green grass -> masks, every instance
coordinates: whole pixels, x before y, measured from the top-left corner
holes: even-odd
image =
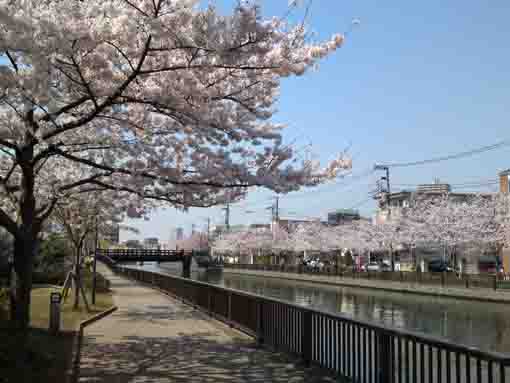
[[[40,383],[62,383],[66,381],[66,372],[71,364],[72,351],[74,336],[80,322],[109,308],[113,305],[112,295],[102,283],[106,285],[105,281],[101,279],[101,286],[96,295],[96,305],[91,306],[91,312],[87,312],[81,298],[79,310],[72,310],[74,296],[72,291],[62,307],[61,315],[62,321],[62,332],[57,337],[48,333],[49,321],[49,298],[51,292],[61,290],[56,288],[34,288],[31,295],[31,327],[28,340],[28,359],[25,369],[29,377],[28,381]],[[7,320],[7,300],[0,298],[0,383],[20,383],[19,371],[14,368],[14,357],[17,353],[18,343],[15,335],[9,328],[9,324]],[[87,298],[90,304],[90,294],[91,278],[90,273],[84,271],[84,282]]]
[[[62,305],[61,315],[62,321],[62,329],[65,331],[73,331],[77,330],[80,322],[88,318],[109,308],[113,305],[113,301],[111,295],[107,293],[100,293],[96,295],[96,304],[92,306],[90,294],[86,290],[87,298],[92,312],[87,312],[82,298],[78,310],[73,310],[74,296],[74,292],[71,292],[66,300]],[[31,326],[35,328],[47,329],[49,325],[49,299],[51,292],[60,291],[60,289],[46,288],[37,288],[32,291],[31,316]]]

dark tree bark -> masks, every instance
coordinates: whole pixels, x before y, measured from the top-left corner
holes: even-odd
[[[14,247],[15,301],[11,319],[13,320],[14,327],[26,336],[30,322],[30,295],[32,287],[32,278],[34,258],[38,248],[38,243],[37,238],[41,228],[41,224],[36,217],[35,184],[35,171],[33,162],[34,154],[34,143],[32,135],[27,133],[25,137],[26,145],[17,152],[17,159],[22,172],[21,189],[21,197],[19,205],[20,218],[15,235]],[[31,118],[32,114],[28,117]]]
[[[30,323],[30,294],[32,287],[33,259],[37,248],[36,244],[37,240],[35,236],[31,233],[27,233],[23,238],[16,238],[15,243],[14,274],[15,274],[15,293],[13,298],[14,304],[11,310],[11,317],[14,327],[21,332],[26,332]]]

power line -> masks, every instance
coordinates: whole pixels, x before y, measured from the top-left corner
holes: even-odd
[[[510,146],[510,140],[504,140],[494,144],[481,147],[467,151],[457,153],[418,161],[401,163],[394,163],[384,164],[384,166],[391,167],[406,167],[424,165],[424,164],[441,162],[456,159],[467,157],[474,155],[498,149],[503,147]]]
[[[477,186],[490,185],[499,183],[499,179],[472,179],[474,180],[464,182],[454,183],[447,183],[452,187],[462,187]],[[399,187],[417,187],[423,184],[423,183],[419,184],[401,183],[397,183],[392,185]]]
[[[342,179],[343,182],[339,182],[332,184],[326,189],[318,190],[319,191],[313,190],[308,190],[304,191],[299,194],[290,194],[285,196],[285,200],[304,197],[309,195],[313,193],[314,196],[328,192],[337,191],[342,188],[349,186],[356,182],[373,174],[375,170],[371,169],[368,169],[364,171],[351,177]]]

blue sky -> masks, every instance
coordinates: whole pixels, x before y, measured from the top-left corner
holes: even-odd
[[[387,2],[372,0],[315,0],[311,12],[311,25],[320,37],[326,38],[333,33],[347,30],[353,18],[359,18],[362,24],[351,33],[345,46],[321,64],[319,71],[308,73],[305,77],[288,79],[284,83],[275,121],[288,123],[287,139],[300,138],[300,143],[313,142],[313,151],[326,161],[349,144],[354,158],[354,174],[360,174],[377,162],[407,162],[468,150],[509,138],[510,51],[507,46],[510,39],[510,2],[501,0],[486,2],[469,0],[431,1],[421,2],[398,0]],[[396,188],[406,188],[399,185],[432,182],[435,178],[455,184],[496,179],[498,171],[510,167],[510,147],[466,158],[430,165],[392,170],[391,179]],[[348,178],[338,185],[327,185],[311,191],[295,193],[281,199],[282,215],[291,212],[303,216],[324,215],[328,210],[358,206],[363,214],[370,215],[376,205],[370,200],[363,204],[377,177],[373,175],[354,181]],[[204,227],[204,218],[210,216],[213,222],[222,222],[223,216],[219,208],[209,209],[192,209],[188,214],[178,213],[171,209],[157,212],[150,221],[134,223],[141,229],[140,238],[153,235],[167,240],[173,227],[182,226],[189,232],[192,223]],[[253,192],[245,202],[232,206],[232,223],[266,222],[270,218],[266,208],[272,195],[268,192]],[[286,0],[261,1],[266,15],[282,15],[287,4]],[[219,1],[226,11],[234,1]],[[496,190],[493,186],[460,190]]]

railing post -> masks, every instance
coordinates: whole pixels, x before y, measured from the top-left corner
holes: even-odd
[[[498,274],[496,273],[493,277],[493,289],[496,290],[497,290],[498,284]]]
[[[302,351],[301,356],[306,365],[309,366],[311,362],[312,357],[311,352],[312,354],[312,330],[313,332],[312,323],[312,312],[307,310],[303,311],[301,334],[301,339]]]
[[[262,300],[258,299],[257,298],[256,305],[256,324],[257,344],[261,346],[264,342],[264,338],[263,333],[264,335],[263,310],[263,304]]]
[[[388,333],[384,331],[379,331],[377,334],[377,353],[376,353],[378,360],[377,364],[378,368],[377,375],[379,379],[376,381],[379,383],[392,383],[392,365],[391,361],[393,357],[391,353],[391,348],[392,336]]]
[[[229,322],[229,326],[232,327],[232,293],[229,291],[227,294],[227,317]]]
[[[442,271],[441,276],[441,286],[444,287],[445,287],[446,283],[446,271]]]
[[[212,316],[212,287],[208,287],[210,288],[207,288],[208,301],[207,306],[208,313]]]

